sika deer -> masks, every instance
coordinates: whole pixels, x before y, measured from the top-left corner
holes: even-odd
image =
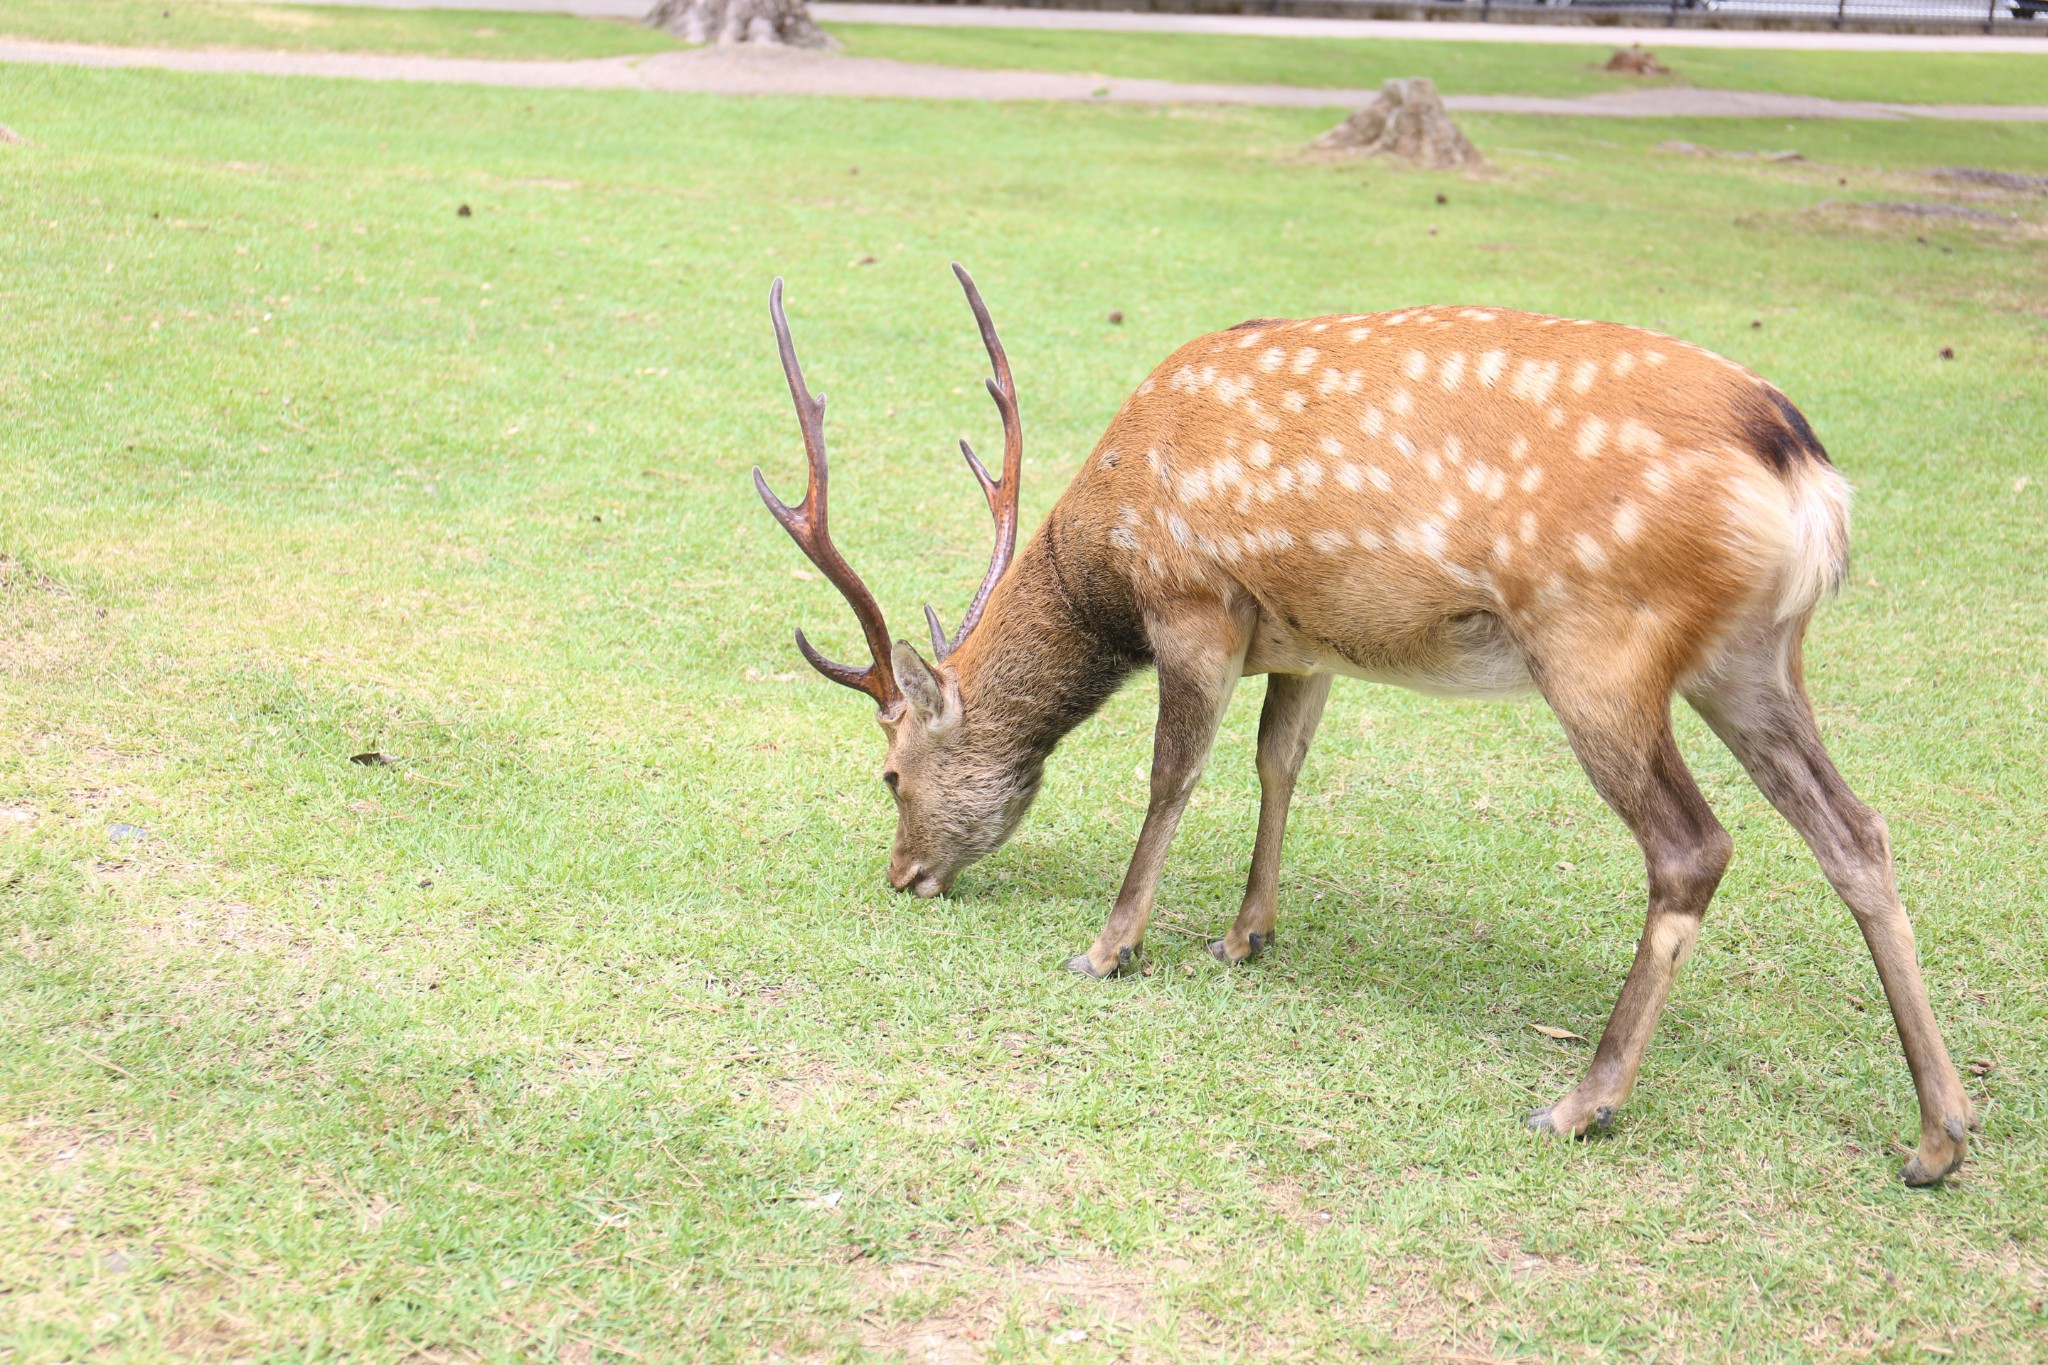
[[[1654,1026],[1731,854],[1731,840],[1699,792],[1672,738],[1670,697],[1684,694],[1803,837],[1857,920],[1877,964],[1918,1092],[1923,1132],[1903,1179],[1930,1185],[1961,1165],[1973,1114],[1928,1006],[1910,925],[1896,893],[1885,821],[1851,794],[1823,749],[1802,681],[1801,644],[1814,609],[1844,571],[1849,493],[1805,419],[1779,391],[1746,369],[1687,343],[1631,327],[1464,306],[1245,324],[1188,342],[1140,384],[1014,566],[1021,431],[1009,365],[974,283],[956,266],[991,360],[1006,446],[998,479],[961,443],[996,521],[993,561],[956,635],[947,638],[928,606],[933,659],[890,637],[878,606],[827,535],[823,401],[805,387],[775,282],[770,308],[810,463],[806,498],[791,509],[754,478],[768,508],[855,609],[872,656],[866,668],[829,662],[798,632],[798,649],[825,676],[872,696],[888,741],[883,777],[899,809],[889,882],[934,897],[1013,832],[1035,795],[1046,756],[1143,664],[1157,668],[1160,696],[1149,806],[1130,867],[1102,933],[1068,967],[1096,978],[1130,967],[1140,948],[1166,851],[1239,677],[1269,675],[1256,752],[1263,797],[1249,880],[1236,923],[1209,948],[1226,964],[1250,959],[1273,942],[1280,852],[1291,792],[1336,673],[1452,696],[1544,695],[1597,791],[1635,833],[1648,867],[1648,918],[1618,1002],[1584,1078],[1528,1124],[1569,1136],[1606,1126],[1631,1091]]]

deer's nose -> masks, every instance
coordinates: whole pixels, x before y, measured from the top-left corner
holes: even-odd
[[[924,875],[922,864],[913,860],[899,861],[892,859],[887,872],[887,880],[896,891],[910,892],[918,879]]]

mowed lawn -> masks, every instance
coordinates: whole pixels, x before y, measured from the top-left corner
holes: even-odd
[[[0,1339],[17,1360],[1050,1359],[2019,1360],[2048,1353],[2048,941],[2042,933],[2048,512],[2048,199],[1968,197],[1933,166],[2048,170],[2048,126],[1467,120],[1498,170],[1473,180],[1300,158],[1328,114],[547,93],[14,68],[1,83],[0,252]],[[831,395],[836,532],[905,636],[926,599],[955,620],[985,562],[985,512],[950,443],[998,439],[951,259],[973,269],[1004,332],[1023,396],[1028,531],[1146,370],[1185,338],[1244,319],[1460,300],[1638,322],[1713,346],[1784,385],[1859,488],[1854,572],[1811,633],[1808,676],[1840,764],[1890,820],[1936,1010],[1986,1123],[1963,1175],[1926,1193],[1896,1179],[1917,1115],[1898,1043],[1857,930],[1793,835],[1689,714],[1680,735],[1738,853],[1626,1111],[1597,1141],[1543,1141],[1520,1122],[1572,1083],[1599,1031],[1641,926],[1642,864],[1539,704],[1481,707],[1340,682],[1296,802],[1275,953],[1227,972],[1201,949],[1234,915],[1255,821],[1256,680],[1246,683],[1171,858],[1144,976],[1097,984],[1059,970],[1099,929],[1143,808],[1153,685],[1142,679],[1062,748],[1020,837],[936,902],[908,902],[881,878],[892,820],[866,704],[803,666],[790,628],[847,654],[858,634],[753,497],[750,466],[796,497],[802,459],[765,312],[778,272],[814,387]],[[1857,199],[1952,204],[1991,218],[1916,217],[1827,206]],[[1805,164],[1671,154],[1666,138],[1733,150],[1797,147]]]

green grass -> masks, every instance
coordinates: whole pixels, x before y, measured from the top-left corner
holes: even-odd
[[[834,24],[829,27],[850,54],[981,68],[1046,70],[1165,80],[1293,85],[1323,88],[1373,88],[1389,77],[1428,75],[1447,93],[1570,96],[1664,84],[1807,94],[1855,100],[2029,104],[2048,103],[2048,42],[2040,54],[1862,53],[1676,48],[1661,53],[1674,76],[1649,79],[1612,74],[1600,69],[1614,49],[1613,43],[1580,46],[1423,40],[1256,37],[1139,33],[1106,33]]]
[[[978,1334],[1002,1358],[2038,1360],[2048,1331],[2048,1023],[2042,930],[2048,255],[2040,233],[1945,222],[1870,227],[1817,207],[1824,198],[1938,198],[1917,167],[2048,162],[2048,126],[1468,120],[1501,172],[1472,181],[1296,158],[1323,113],[691,98],[0,69],[0,115],[33,142],[0,151],[0,915],[0,1342],[18,1359],[825,1359]],[[1225,973],[1199,947],[1234,914],[1255,821],[1250,683],[1170,859],[1148,978],[1087,984],[1057,969],[1098,930],[1141,812],[1152,684],[1139,682],[1063,747],[1021,835],[940,902],[909,903],[882,884],[891,820],[870,713],[793,655],[792,625],[841,650],[856,634],[752,496],[748,467],[795,491],[801,457],[764,314],[778,272],[815,387],[831,394],[838,535],[906,634],[920,599],[960,608],[981,570],[985,514],[949,443],[992,432],[979,346],[944,264],[972,266],[1009,343],[1028,432],[1026,526],[1035,525],[1126,392],[1179,341],[1244,317],[1464,299],[1645,323],[1716,347],[1784,385],[1860,488],[1855,573],[1812,632],[1808,674],[1834,754],[1890,821],[1936,1009],[1988,1120],[1965,1176],[1932,1194],[1896,1182],[1913,1099],[1867,953],[1802,847],[1689,716],[1681,736],[1739,851],[1626,1112],[1604,1140],[1551,1144],[1520,1128],[1587,1060],[1531,1024],[1598,1033],[1640,925],[1642,865],[1539,706],[1478,707],[1341,683],[1297,799],[1275,955]],[[1807,166],[1668,157],[1666,139],[1806,150]]]
[[[38,39],[130,46],[255,48],[272,50],[371,52],[410,55],[515,58],[595,58],[670,50],[680,45],[668,35],[633,24],[556,15],[466,10],[382,11],[349,7],[257,3],[252,0],[0,0],[0,34]]]

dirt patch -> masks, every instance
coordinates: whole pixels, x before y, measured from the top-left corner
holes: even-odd
[[[931,1258],[864,1267],[856,1276],[862,1298],[882,1300],[882,1306],[859,1317],[862,1347],[919,1365],[973,1365],[987,1358],[998,1335],[1018,1330],[1053,1345],[1076,1345],[1092,1339],[1099,1344],[1123,1340],[1155,1319],[1154,1274],[1100,1256],[1062,1258],[1031,1265],[994,1267],[981,1255],[955,1252]]]
[[[1965,167],[1943,167],[1928,173],[1929,178],[1939,183],[1994,189],[2015,193],[2048,195],[2048,176],[2037,176]]]

